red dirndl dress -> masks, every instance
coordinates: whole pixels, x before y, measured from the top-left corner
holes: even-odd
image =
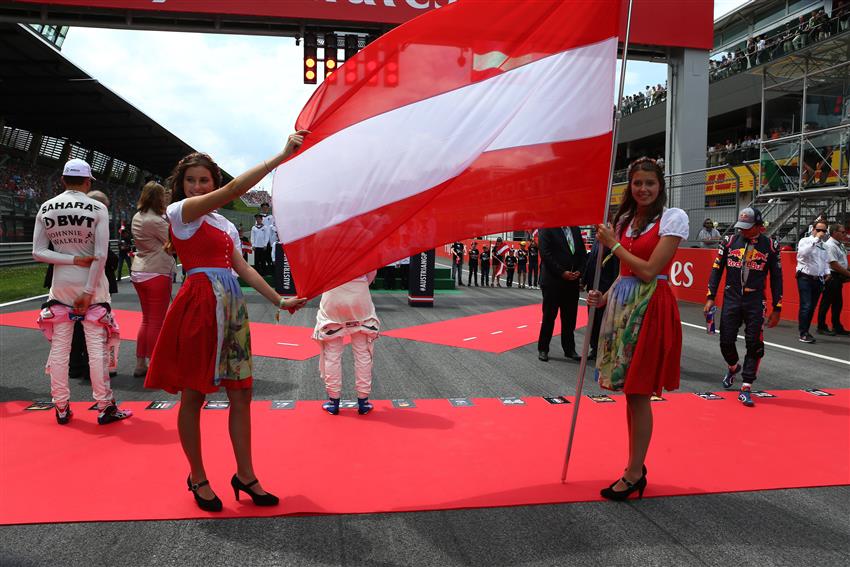
[[[173,245],[188,275],[168,311],[152,355],[145,383],[145,388],[154,388],[176,393],[186,388],[206,393],[215,393],[222,386],[228,389],[246,389],[252,387],[250,344],[246,306],[235,278],[230,272],[232,264],[233,241],[229,234],[203,221],[192,237],[182,240],[171,234]],[[215,276],[203,272],[189,273],[194,269],[211,269],[219,274]],[[222,278],[227,289],[222,292]]]
[[[600,334],[596,377],[601,387],[612,390],[622,390],[625,394],[661,395],[662,390],[676,390],[680,383],[680,363],[682,344],[681,322],[677,303],[667,280],[672,260],[654,281],[646,283],[636,278],[626,263],[621,261],[620,277],[610,291]],[[660,240],[659,233],[661,222],[656,222],[652,228],[637,237],[623,236],[620,241],[622,246],[641,259],[648,260]]]

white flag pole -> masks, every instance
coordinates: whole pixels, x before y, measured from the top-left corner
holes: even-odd
[[[622,117],[622,105],[630,34],[633,0],[629,0],[628,12],[624,42],[616,111],[614,117],[610,164],[606,198],[605,202],[603,223],[607,222],[608,211],[611,201],[620,122]],[[587,325],[583,344],[570,429],[561,477],[561,483],[566,481],[571,455],[587,364],[590,342],[596,311],[596,307],[589,307]],[[598,289],[603,259],[603,246],[598,246],[592,289]]]

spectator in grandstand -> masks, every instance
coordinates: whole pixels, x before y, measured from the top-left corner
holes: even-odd
[[[456,240],[451,247],[451,254],[452,264],[451,273],[453,281],[456,281],[458,286],[463,286],[462,279],[462,271],[465,249],[464,244]]]
[[[110,313],[110,298],[104,265],[109,244],[107,208],[88,197],[92,179],[90,165],[83,160],[71,159],[63,167],[62,182],[67,190],[41,205],[36,218],[33,239],[33,257],[36,261],[54,264],[55,269],[48,298],[40,314],[39,325],[51,343],[47,366],[51,379],[51,390],[57,423],[66,425],[72,417],[68,379],[69,360],[75,321],[82,321],[90,363],[89,370],[93,393],[98,409],[98,423],[102,425],[130,417],[131,412],[120,410],[115,404],[108,374],[107,346],[110,333],[118,331]]]
[[[707,315],[713,310],[721,279],[726,270],[726,282],[720,324],[720,349],[728,368],[722,382],[723,387],[727,389],[732,387],[736,375],[741,371],[743,383],[738,398],[745,406],[752,407],[751,387],[757,378],[758,367],[764,354],[763,334],[766,297],[765,289],[769,274],[773,308],[767,323],[767,327],[775,327],[779,321],[783,288],[779,244],[764,235],[764,225],[761,212],[754,208],[745,208],[740,213],[734,228],[739,229],[736,235],[728,237],[721,246],[714,261],[708,284],[708,293],[704,311]],[[743,367],[739,364],[739,357],[735,344],[738,331],[743,322],[745,329],[746,352]]]
[[[474,278],[474,284],[477,288],[479,286],[478,279],[478,271],[480,251],[477,242],[473,241],[470,249],[468,253],[468,275],[467,286],[471,286]]]
[[[596,374],[599,385],[605,389],[625,391],[627,406],[626,416],[629,435],[629,459],[622,477],[600,492],[605,499],[625,500],[635,491],[641,497],[647,483],[645,461],[652,434],[651,395],[678,388],[679,384],[682,337],[678,306],[666,278],[681,240],[688,239],[689,221],[683,210],[674,208],[665,209],[666,195],[663,173],[654,160],[641,158],[630,165],[627,190],[612,225],[597,225],[597,239],[620,260],[620,277],[605,294],[593,289],[588,294],[588,306],[607,306],[600,335]],[[643,317],[632,317],[636,313],[643,313]]]
[[[481,280],[482,284],[481,285],[485,287],[492,287],[492,283],[490,281],[491,257],[490,245],[483,245],[480,260]]]
[[[264,216],[258,212],[255,216],[255,224],[252,228],[250,237],[254,255],[254,269],[260,274],[266,277],[270,272],[270,258],[268,254],[268,247],[270,240],[270,230],[264,223]]]
[[[587,253],[581,233],[577,226],[568,227],[548,228],[539,230],[540,254],[542,258],[541,285],[543,299],[542,308],[542,319],[538,341],[538,359],[544,362],[549,360],[548,354],[556,318],[560,311],[561,333],[561,344],[565,357],[574,360],[581,360],[575,349],[574,333],[578,306],[581,275],[585,267]]]
[[[820,219],[815,222],[810,235],[801,239],[797,247],[797,256],[796,277],[799,297],[798,328],[800,342],[812,344],[816,341],[809,331],[814,312],[823,289],[824,280],[829,274],[828,254],[823,244],[828,237],[827,232],[828,227],[826,221]]]
[[[117,280],[120,282],[123,278],[123,267],[126,262],[129,276],[132,272],[132,264],[133,246],[132,233],[126,228],[122,228],[119,233],[119,252],[118,257]]]
[[[830,336],[839,335],[845,336],[850,334],[848,330],[844,328],[840,320],[843,304],[842,288],[845,282],[850,281],[850,273],[848,269],[847,250],[845,246],[847,239],[847,232],[846,227],[838,222],[829,227],[830,237],[825,246],[830,272],[826,279],[818,313],[818,333]],[[827,326],[827,314],[831,310],[832,329]]]
[[[354,362],[355,384],[359,415],[365,415],[374,408],[369,400],[372,384],[373,354],[373,343],[379,337],[380,322],[376,314],[369,288],[377,273],[373,271],[322,294],[313,336],[320,348],[319,370],[329,399],[321,406],[323,410],[332,415],[339,414],[342,385],[342,360],[345,336],[350,338]]]
[[[808,34],[809,30],[807,22],[804,16],[801,15],[798,19],[797,26],[794,37],[792,39],[792,45],[795,50],[801,49],[801,48],[806,46],[808,42]]]
[[[711,248],[717,246],[721,239],[721,235],[715,227],[715,223],[710,218],[706,218],[703,224],[703,228],[699,231],[697,239],[702,242],[702,247]]]
[[[171,176],[172,202],[165,211],[171,226],[172,243],[187,270],[188,276],[168,311],[151,360],[144,386],[181,394],[177,424],[181,444],[190,466],[187,483],[199,508],[213,512],[222,510],[222,503],[209,485],[201,451],[200,418],[206,395],[225,387],[230,404],[229,431],[237,466],[230,483],[238,500],[241,491],[250,496],[255,505],[270,506],[278,504],[278,498],[264,490],[255,476],[251,448],[251,404],[253,377],[247,305],[234,272],[279,309],[297,310],[307,302],[304,298],[284,299],[242,258],[236,227],[215,210],[240,197],[301,146],[306,130],[289,135],[285,148],[276,156],[253,167],[223,186],[221,169],[207,154],[194,153],[180,159]]]
[[[142,321],[137,336],[135,377],[142,377],[146,375],[148,367],[148,360],[152,355],[158,337],[172,296],[172,283],[176,268],[174,258],[165,250],[169,239],[168,222],[165,216],[165,188],[155,181],[150,181],[143,188],[131,226],[137,250],[132,263],[131,281],[139,297],[142,311]]]
[[[600,293],[604,294],[610,289],[619,274],[620,266],[619,259],[611,253],[610,249],[603,246],[602,255],[602,264],[598,289]],[[593,289],[595,273],[598,257],[600,242],[596,239],[588,256],[588,261],[582,276],[581,285],[586,289]],[[605,311],[605,305],[597,308],[591,332],[588,360],[596,360],[597,356],[599,335]]]

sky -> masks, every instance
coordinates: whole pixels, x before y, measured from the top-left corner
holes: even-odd
[[[278,152],[292,130],[297,116],[316,87],[302,83],[302,47],[296,47],[293,38],[99,29],[74,27],[70,30],[62,49],[64,55],[87,73],[197,150],[207,152],[230,174],[237,175]],[[631,94],[646,86],[666,82],[666,65],[631,61],[626,72],[625,94]],[[715,0],[715,19],[748,0]],[[270,176],[258,184],[258,188],[271,189]]]

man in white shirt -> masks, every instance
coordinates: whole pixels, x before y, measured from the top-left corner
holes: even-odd
[[[848,269],[847,250],[845,246],[847,239],[847,231],[844,225],[836,223],[830,226],[830,237],[825,246],[830,273],[826,280],[818,314],[818,333],[830,336],[838,335],[849,336],[850,332],[844,328],[840,320],[843,304],[842,290],[844,282],[850,281],[850,273]],[[827,326],[826,319],[827,312],[831,309],[832,329]]]
[[[75,322],[82,321],[89,358],[89,371],[93,392],[99,410],[98,423],[103,425],[129,417],[132,412],[120,410],[115,404],[107,370],[107,335],[115,326],[110,313],[110,296],[104,268],[109,242],[107,208],[87,196],[93,179],[89,164],[79,159],[72,159],[64,165],[62,181],[66,191],[42,204],[36,217],[33,239],[33,257],[36,261],[54,264],[54,272],[47,303],[43,305],[38,323],[51,343],[47,367],[51,380],[51,389],[57,422],[61,425],[67,424],[72,416],[68,378],[70,353]]]
[[[698,234],[698,240],[702,242],[703,247],[710,248],[718,246],[721,240],[721,235],[715,227],[713,222],[710,218],[706,218],[704,222],[703,227]]]
[[[824,280],[829,273],[827,254],[824,244],[827,233],[827,223],[818,219],[814,225],[810,236],[802,238],[798,243],[797,254],[796,276],[799,295],[798,329],[801,342],[812,344],[816,341],[809,331],[814,312],[823,289]]]
[[[268,251],[268,247],[270,240],[270,229],[264,223],[264,218],[262,214],[258,213],[255,217],[256,224],[252,227],[251,234],[251,243],[254,254],[254,266],[258,273],[264,276],[269,274],[268,268],[270,263]]]

